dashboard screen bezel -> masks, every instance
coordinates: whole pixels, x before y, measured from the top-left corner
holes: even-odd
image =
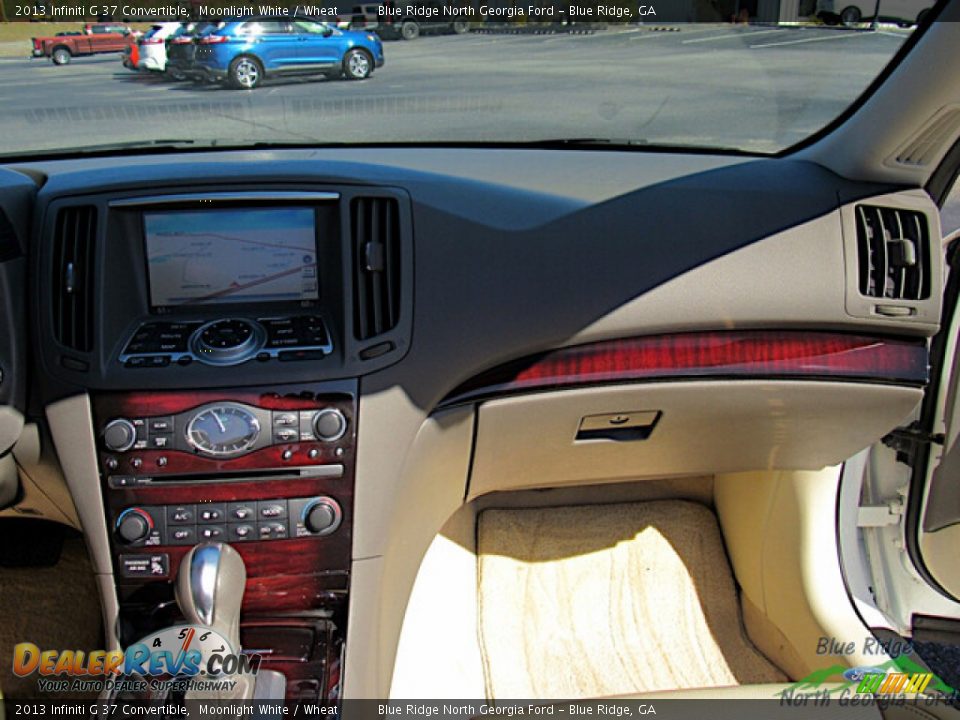
[[[308,203],[281,203],[251,203],[240,207],[235,204],[188,204],[172,206],[143,208],[139,210],[140,246],[142,253],[144,276],[148,306],[151,314],[162,315],[192,313],[202,313],[207,311],[242,312],[246,310],[267,308],[273,310],[319,307],[323,296],[323,284],[321,280],[321,227],[323,220],[320,216],[321,207]],[[282,210],[299,209],[310,210],[313,218],[313,238],[317,272],[317,297],[292,300],[242,300],[231,302],[193,302],[173,304],[155,304],[147,240],[146,215],[197,213],[201,212]]]

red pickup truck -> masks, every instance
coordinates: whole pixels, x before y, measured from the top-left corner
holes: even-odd
[[[65,34],[49,37],[32,38],[32,56],[37,57],[48,56],[55,65],[66,65],[75,56],[120,52],[135,43],[136,33],[124,23],[97,23],[84,26],[83,32],[72,34]]]

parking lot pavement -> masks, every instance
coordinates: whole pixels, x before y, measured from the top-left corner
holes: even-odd
[[[168,82],[161,77],[124,70],[117,56],[79,58],[60,68],[43,59],[0,61],[0,121],[3,149],[37,149],[152,139],[216,140],[228,144],[258,140],[309,142],[517,141],[567,137],[596,137],[666,144],[731,145],[771,152],[800,140],[840,113],[885,65],[909,34],[828,29],[689,25],[674,33],[638,26],[578,35],[470,34],[385,43],[386,64],[363,82],[314,79],[278,79],[251,91],[226,90],[218,86]]]

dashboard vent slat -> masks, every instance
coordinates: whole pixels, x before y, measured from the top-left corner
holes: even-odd
[[[930,297],[930,240],[926,216],[920,212],[902,209],[858,204],[856,211],[856,224],[858,255],[858,277],[860,294],[868,297],[914,301]]]
[[[55,337],[64,346],[80,352],[92,351],[94,330],[93,314],[94,270],[97,220],[96,208],[92,206],[75,206],[64,208],[60,211],[56,220],[51,285]]]
[[[351,204],[351,222],[354,265],[354,293],[355,335],[358,340],[366,340],[387,332],[395,327],[399,319],[400,297],[400,249],[399,212],[397,200],[385,197],[365,197],[354,199]]]

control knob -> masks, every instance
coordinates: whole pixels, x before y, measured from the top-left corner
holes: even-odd
[[[340,506],[333,498],[322,496],[313,500],[303,508],[303,522],[309,532],[316,535],[327,535],[332,533],[340,526],[342,519],[342,512]]]
[[[133,447],[136,441],[136,429],[133,423],[129,420],[125,418],[118,418],[109,422],[105,427],[103,433],[103,439],[104,443],[109,450],[116,452],[124,452]]]
[[[153,520],[147,511],[140,508],[128,508],[118,517],[116,525],[116,533],[120,542],[126,545],[132,545],[146,539],[153,528]]]
[[[341,410],[334,408],[327,408],[320,411],[314,416],[313,423],[313,427],[315,435],[320,441],[331,442],[338,440],[345,434],[347,427],[347,421]]]
[[[244,318],[232,318],[212,321],[203,325],[193,332],[189,340],[190,348],[200,361],[209,365],[226,366],[239,364],[256,355],[266,342],[266,331],[258,322]]]

